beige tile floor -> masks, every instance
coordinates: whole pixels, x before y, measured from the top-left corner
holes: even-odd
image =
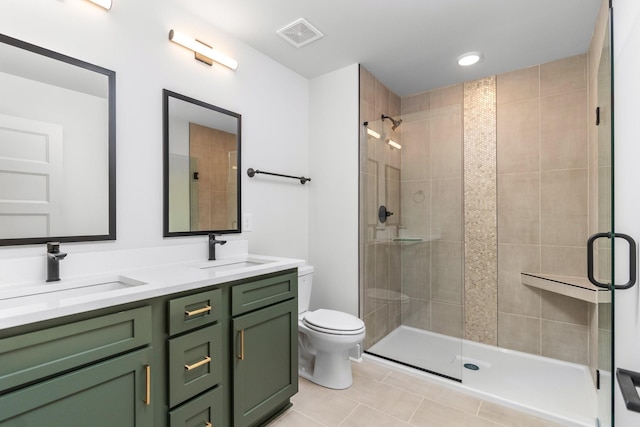
[[[395,427],[459,427],[494,427],[498,426],[519,427],[556,427],[561,425],[490,402],[425,379],[415,377],[366,359],[363,363],[353,363],[354,384],[347,390],[332,390],[318,386],[304,379],[299,380],[299,392],[292,399],[293,407],[271,423],[269,427],[370,427],[374,426]]]

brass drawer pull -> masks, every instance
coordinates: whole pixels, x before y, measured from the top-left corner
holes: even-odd
[[[213,309],[212,308],[210,305],[208,305],[204,307],[196,310],[190,311],[185,311],[185,315],[188,317],[189,317],[204,313],[209,312]]]
[[[151,366],[149,365],[145,365],[146,386],[146,390],[144,402],[147,406],[150,405],[151,401]]]
[[[244,360],[245,356],[244,355],[244,329],[239,331],[240,337],[240,354],[237,356],[239,360]]]
[[[185,369],[189,371],[209,363],[211,362],[211,358],[209,355],[202,360],[198,362],[191,365],[185,365]]]

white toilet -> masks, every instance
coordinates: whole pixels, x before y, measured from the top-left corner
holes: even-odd
[[[365,326],[362,320],[350,314],[338,311],[323,309],[308,311],[312,285],[313,267],[306,265],[298,268],[298,339],[299,361],[299,375],[319,385],[334,389],[344,389],[350,387],[352,383],[352,375],[349,357],[349,350],[353,348],[365,338]]]

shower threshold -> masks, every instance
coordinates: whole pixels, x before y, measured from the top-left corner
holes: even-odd
[[[397,328],[366,351],[366,357],[421,376],[425,376],[449,386],[461,389],[476,396],[569,426],[593,427],[597,416],[597,395],[588,367],[581,365],[459,339],[403,325]],[[601,381],[610,381],[601,374]],[[601,386],[601,390],[607,390],[606,386]]]

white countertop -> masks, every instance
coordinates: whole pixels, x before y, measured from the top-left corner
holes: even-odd
[[[4,329],[50,319],[172,294],[230,282],[298,267],[305,264],[305,260],[246,254],[212,261],[188,262],[131,269],[93,276],[81,277],[49,283],[41,282],[0,287],[0,329]]]

